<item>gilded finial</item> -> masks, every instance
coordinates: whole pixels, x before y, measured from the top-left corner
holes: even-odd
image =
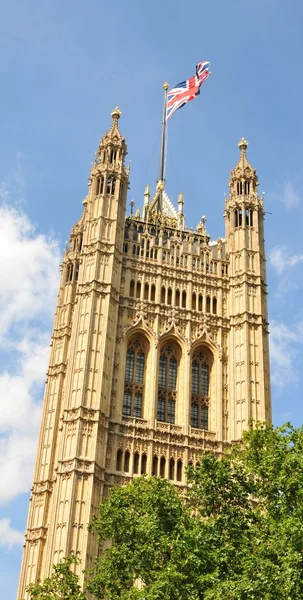
[[[166,90],[170,87],[169,86],[168,82],[165,82],[163,85],[163,89]]]
[[[246,150],[248,146],[248,143],[244,138],[243,136],[238,144],[238,148],[239,146],[240,151],[244,151]]]
[[[121,112],[117,106],[112,112],[111,115],[114,120],[118,120],[120,117],[122,113]]]

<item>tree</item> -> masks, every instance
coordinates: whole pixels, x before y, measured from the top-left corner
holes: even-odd
[[[276,600],[296,600],[303,597],[303,429],[294,429],[289,424],[277,429],[260,425],[244,434],[242,443],[230,446],[219,459],[212,453],[206,452],[202,455],[199,468],[188,468],[189,488],[180,492],[167,481],[160,478],[139,477],[126,487],[113,490],[109,498],[100,506],[99,515],[91,525],[104,549],[91,572],[88,587],[96,599],[123,600],[241,600],[255,599]]]
[[[87,600],[85,595],[81,590],[78,576],[69,569],[72,564],[79,564],[76,558],[72,556],[69,557],[65,557],[59,564],[54,565],[54,571],[51,577],[47,578],[42,582],[35,583],[29,585],[26,591],[29,593],[30,600]]]

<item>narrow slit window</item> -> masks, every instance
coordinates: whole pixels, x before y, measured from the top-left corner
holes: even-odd
[[[117,452],[116,465],[116,471],[122,471],[122,462],[123,454],[121,449],[120,448]]]
[[[164,457],[161,457],[160,462],[160,477],[164,478],[165,476],[165,469],[166,461]]]
[[[174,480],[175,476],[175,462],[173,458],[170,459],[169,468],[169,478],[170,480]]]
[[[124,470],[125,472],[129,472],[129,470],[130,454],[128,450],[125,451],[124,460]]]
[[[141,474],[145,474],[146,473],[147,465],[147,458],[146,454],[142,454],[141,461]]]
[[[134,474],[138,474],[139,472],[139,455],[140,454],[136,453],[134,455],[134,463],[133,470]]]
[[[183,468],[182,460],[178,460],[177,465],[177,481],[180,482],[182,481],[182,466]]]
[[[156,456],[153,457],[152,470],[152,474],[153,476],[157,476],[158,474],[158,457]]]

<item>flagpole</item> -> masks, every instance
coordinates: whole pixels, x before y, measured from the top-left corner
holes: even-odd
[[[163,85],[164,93],[163,115],[162,122],[161,146],[160,153],[159,177],[158,181],[164,182],[165,176],[165,163],[166,141],[166,122],[167,100],[167,96],[169,85],[166,81]],[[160,194],[159,201],[159,209],[161,212],[162,206],[162,197],[161,199],[162,194]]]

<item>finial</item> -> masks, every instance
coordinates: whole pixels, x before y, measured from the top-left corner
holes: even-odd
[[[133,208],[135,204],[135,201],[132,199],[130,202],[131,212],[131,217],[133,214]]]
[[[178,204],[182,204],[180,203],[184,204],[184,201],[183,194],[184,193],[180,192],[178,198]]]
[[[146,207],[149,203],[150,193],[150,186],[147,184],[145,188],[144,195],[144,204]]]
[[[246,151],[247,147],[248,147],[248,143],[244,138],[243,136],[238,144],[238,148],[239,146],[240,151]]]
[[[201,234],[206,234],[206,230],[205,225],[207,218],[203,215],[201,218],[201,219],[197,226],[197,231]]]
[[[122,113],[121,112],[117,106],[112,112],[111,115],[114,120],[118,121]]]
[[[166,90],[170,87],[169,86],[168,82],[165,82],[163,85],[163,89]]]

